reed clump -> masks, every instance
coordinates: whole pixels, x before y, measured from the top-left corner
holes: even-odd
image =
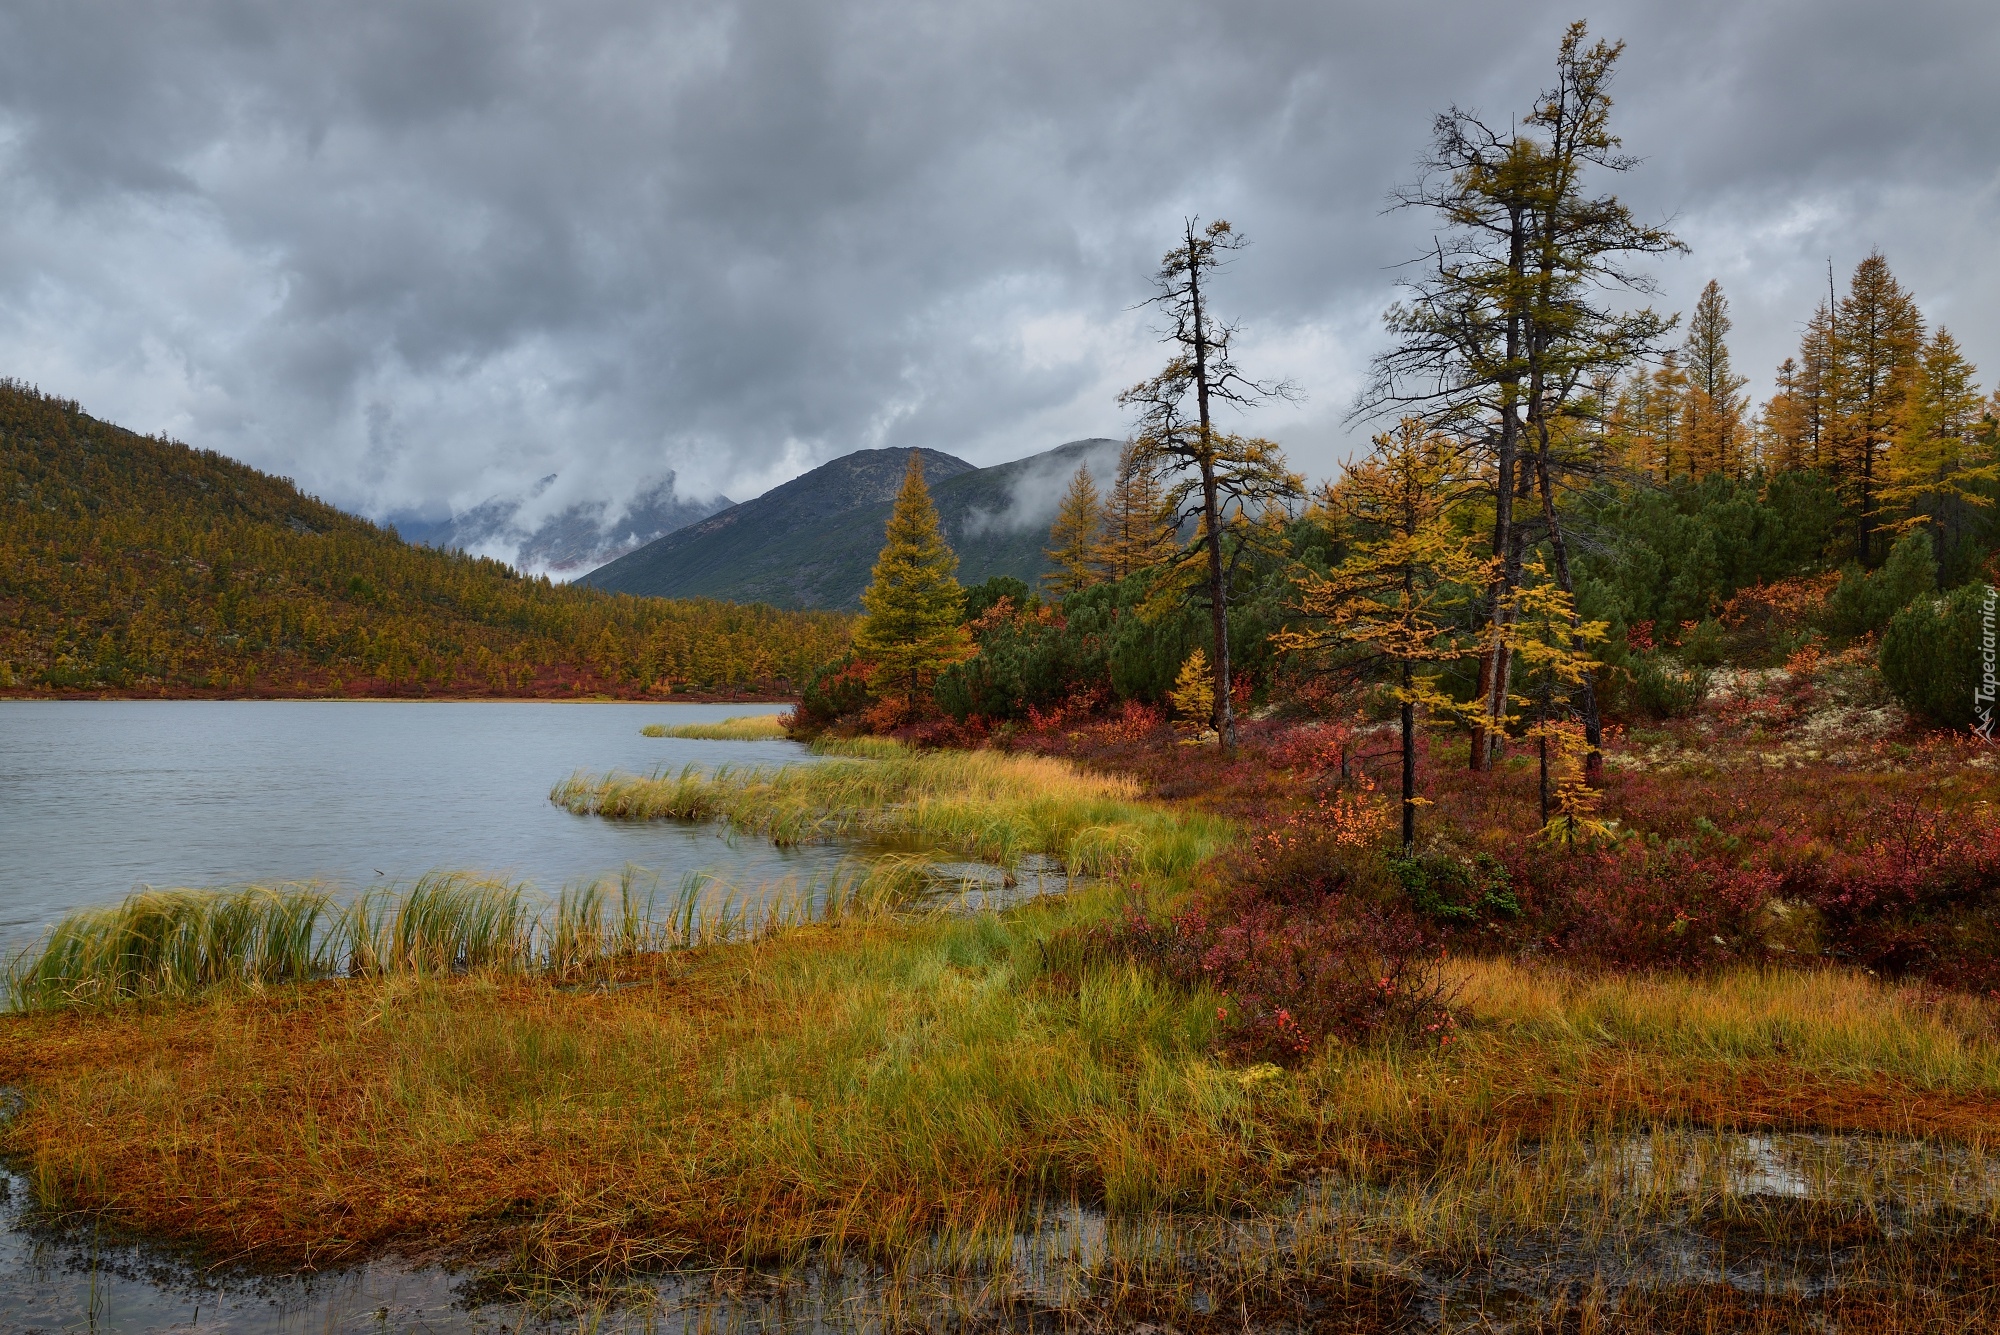
[[[719,820],[787,845],[846,836],[951,852],[1012,867],[1028,853],[1053,857],[1075,874],[1102,877],[1136,875],[1160,883],[1180,883],[1227,841],[1231,827],[1223,818],[1144,801],[1130,778],[1086,772],[1067,762],[1047,757],[986,751],[914,752],[890,743],[865,760],[836,755],[816,764],[779,767],[686,767],[677,774],[572,776],[554,788],[550,798],[572,812],[621,819]]]
[[[10,1000],[17,1009],[98,1003],[153,993],[188,993],[229,981],[257,985],[306,980],[329,972],[333,940],[325,928],[334,901],[326,891],[310,884],[221,890],[142,890],[114,906],[79,910],[62,919],[40,946],[15,960],[5,976]]]
[[[779,712],[753,715],[735,716],[716,722],[692,723],[675,725],[649,724],[641,729],[642,735],[655,738],[671,738],[695,740],[742,741],[784,740],[787,736],[786,715]]]
[[[904,906],[932,884],[926,857],[888,856],[838,867],[827,878],[743,890],[706,873],[692,874],[664,896],[655,880],[628,867],[620,876],[571,886],[549,901],[522,884],[458,873],[429,873],[410,885],[372,888],[343,905],[329,890],[313,884],[139,891],[116,905],[75,911],[11,961],[1,976],[9,1009],[24,1011],[98,1007],[146,997],[186,997],[222,985],[256,988],[334,977],[441,977],[488,972],[574,977],[602,964],[651,953],[713,945],[798,926],[876,916]]]

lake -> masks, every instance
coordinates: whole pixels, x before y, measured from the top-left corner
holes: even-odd
[[[824,873],[839,862],[838,847],[779,849],[763,840],[669,822],[623,823],[570,815],[547,801],[550,787],[571,773],[797,761],[806,748],[791,742],[707,742],[642,737],[644,724],[694,722],[776,711],[779,706],[532,702],[0,701],[0,943],[18,946],[76,907],[114,901],[139,886],[200,886],[319,879],[351,891],[444,868],[506,875],[553,894],[568,882],[616,872],[629,862],[657,874],[668,891],[688,872],[709,869],[739,887]]]
[[[825,875],[843,858],[838,846],[779,849],[759,838],[732,838],[717,826],[616,822],[571,815],[548,802],[550,786],[572,773],[807,760],[806,748],[791,742],[706,742],[642,737],[643,724],[709,721],[779,708],[755,705],[504,702],[0,701],[0,950],[24,945],[74,907],[113,902],[139,886],[202,886],[318,879],[352,891],[442,868],[504,874],[548,892],[636,864],[673,889],[685,873],[708,870],[741,887]],[[198,1283],[145,1249],[117,1249],[40,1234],[25,1217],[26,1185],[0,1171],[0,1331],[69,1329],[291,1332],[514,1329],[519,1312],[462,1309],[453,1276],[383,1261],[321,1278],[283,1277],[218,1290]]]

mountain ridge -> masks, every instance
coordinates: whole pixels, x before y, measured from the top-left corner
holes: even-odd
[[[708,597],[788,608],[855,609],[880,548],[888,514],[912,453],[919,454],[947,537],[960,559],[959,578],[969,585],[1000,574],[1035,582],[1048,566],[1042,552],[1060,494],[1079,464],[1088,467],[1101,486],[1109,484],[1120,442],[1107,438],[1085,438],[1018,460],[983,469],[934,448],[904,447],[854,451],[751,499],[671,533],[582,576],[578,583],[615,592],[667,597]]]

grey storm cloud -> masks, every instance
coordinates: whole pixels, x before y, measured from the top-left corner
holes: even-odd
[[[17,0],[0,17],[0,372],[79,399],[98,415],[235,455],[363,512],[466,506],[556,476],[545,505],[624,499],[671,468],[685,492],[745,496],[852,448],[925,444],[987,464],[1127,427],[1112,398],[1158,359],[1141,301],[1149,273],[1184,215],[1227,216],[1254,239],[1218,293],[1254,370],[1300,383],[1307,401],[1262,410],[1252,424],[1322,474],[1368,429],[1345,422],[1402,260],[1424,248],[1429,221],[1383,208],[1424,145],[1431,115],[1454,102],[1503,121],[1528,106],[1574,6],[1306,0],[890,3],[790,0],[749,3],[374,3],[369,0],[190,0],[172,5]],[[1993,378],[2000,370],[2000,14],[1989,3],[1709,2],[1588,6],[1594,32],[1628,40],[1616,125],[1645,164],[1618,187],[1647,217],[1671,218],[1695,254],[1660,264],[1661,304],[1676,310],[1716,276],[1735,306],[1737,363],[1761,390],[1826,282],[1876,247]]]

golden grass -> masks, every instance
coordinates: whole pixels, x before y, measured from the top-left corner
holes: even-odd
[[[955,853],[1011,865],[1030,852],[1054,857],[1075,873],[1092,876],[1136,875],[1163,882],[1180,882],[1228,840],[1230,826],[1220,818],[1143,801],[1129,778],[1091,773],[1054,758],[993,752],[911,752],[900,747],[875,747],[873,759],[835,758],[808,765],[744,768],[720,767],[707,774],[690,765],[675,776],[575,775],[552,790],[551,798],[571,811],[621,819],[723,820],[786,844],[848,836]]]
[[[788,736],[783,712],[729,717],[718,722],[694,723],[676,725],[650,724],[641,729],[642,735],[655,738],[673,738],[698,740],[739,741],[783,740]]]
[[[1299,1072],[1227,1070],[1208,1055],[1215,998],[1177,993],[1123,964],[1064,971],[1047,946],[1060,928],[1109,911],[1109,890],[991,915],[799,925],[754,941],[624,960],[582,991],[540,974],[378,978],[166,1000],[94,1014],[1,1019],[0,1078],[28,1097],[0,1144],[24,1165],[37,1199],[52,1210],[104,1210],[120,1223],[236,1255],[323,1262],[396,1243],[510,1249],[530,1271],[607,1276],[672,1261],[798,1261],[817,1247],[857,1247],[879,1256],[988,1261],[1040,1200],[1099,1200],[1116,1215],[1279,1208],[1294,1182],[1322,1180],[1324,1222],[1379,1250],[1465,1245],[1484,1229],[1551,1227],[1584,1211],[1608,1228],[1689,1207],[1675,1172],[1624,1198],[1606,1188],[1604,1148],[1639,1132],[1659,1138],[1653,1161],[1691,1164],[1708,1181],[1717,1128],[1822,1128],[1899,1133],[1983,1150],[2000,1114],[1991,1013],[1981,1006],[1934,1007],[1919,994],[1855,975],[1741,972],[1703,982],[1576,979],[1519,964],[1463,963],[1468,1022],[1448,1050],[1333,1049]]]
[[[143,890],[116,905],[74,911],[0,970],[0,994],[15,1011],[98,1007],[146,997],[187,996],[221,985],[265,986],[337,976],[408,974],[426,977],[478,972],[544,972],[566,978],[606,961],[739,939],[802,923],[881,913],[932,889],[926,858],[885,856],[837,868],[828,879],[763,887],[749,894],[701,872],[689,876],[668,896],[630,866],[618,878],[571,886],[553,900],[539,899],[525,885],[455,873],[429,873],[408,887],[376,887],[340,907],[330,893],[314,885],[251,886],[224,890]]]

